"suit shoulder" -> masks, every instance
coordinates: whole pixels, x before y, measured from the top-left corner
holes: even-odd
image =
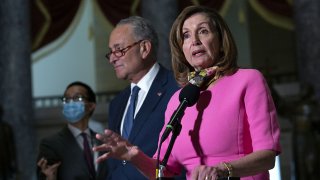
[[[255,69],[239,69],[235,74],[236,76],[240,78],[249,80],[252,79],[250,80],[264,79],[264,76],[263,75],[259,70]]]
[[[177,90],[179,88],[178,85],[177,81],[175,79],[174,75],[172,71],[167,69],[163,67],[160,69],[160,73],[164,74],[166,76],[162,76],[165,77],[167,82],[168,82],[168,86],[174,88],[172,89]]]
[[[65,129],[66,127],[60,130],[60,131],[56,133],[46,137],[42,139],[40,144],[42,145],[46,144],[47,145],[55,145],[60,143],[66,140],[67,132],[66,132],[67,130]]]
[[[264,86],[267,84],[266,81],[266,80],[263,75],[259,70],[253,69],[240,69],[233,75],[232,75],[230,79],[232,79],[234,84],[238,84],[239,85],[241,84],[247,86]]]
[[[124,89],[119,92],[111,101],[110,103],[112,104],[116,102],[120,99],[124,98],[124,97],[129,95],[130,93],[130,85],[128,86]]]

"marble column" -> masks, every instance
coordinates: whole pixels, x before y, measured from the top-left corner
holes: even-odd
[[[151,22],[155,28],[159,36],[158,62],[165,66],[166,68],[171,69],[171,56],[169,44],[169,35],[172,24],[178,14],[178,6],[177,1],[173,0],[142,0],[141,3],[141,11],[142,17],[143,17],[151,21]]]
[[[303,84],[308,84],[314,87],[316,97],[319,103],[320,97],[320,43],[320,25],[319,21],[320,15],[320,0],[293,0],[294,11],[294,15],[296,33],[297,47],[297,51],[298,68],[300,80]]]
[[[35,137],[33,114],[31,82],[30,45],[29,1],[23,0],[1,0],[0,7],[0,42],[1,46],[0,51],[0,103],[4,108],[3,120],[7,122],[13,128],[16,153],[17,165],[17,179],[23,179],[28,180],[35,179],[36,158]]]
[[[301,113],[295,116],[293,137],[294,147],[294,164],[295,180],[305,179],[312,180],[319,179],[320,173],[318,169],[320,161],[319,154],[318,138],[316,136],[316,123],[319,119],[319,107],[320,97],[320,25],[319,21],[320,15],[320,0],[293,0],[294,11],[294,15],[296,38],[298,72],[300,81],[304,87],[311,87],[313,90],[309,88],[304,88],[308,90],[306,96],[301,99],[302,109]],[[318,114],[318,116],[314,115]]]

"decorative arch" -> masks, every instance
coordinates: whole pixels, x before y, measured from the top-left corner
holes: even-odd
[[[292,0],[249,0],[249,2],[253,9],[264,19],[268,22],[276,26],[290,30],[294,29],[293,21],[293,17],[292,19],[293,13]]]

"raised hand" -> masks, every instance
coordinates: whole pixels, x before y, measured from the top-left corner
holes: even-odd
[[[137,149],[137,147],[130,144],[127,140],[123,138],[118,134],[110,130],[106,129],[103,134],[98,134],[97,133],[96,138],[100,140],[103,144],[98,146],[93,147],[93,151],[104,151],[105,153],[99,157],[97,158],[97,162],[101,162],[111,157],[116,159],[130,161],[132,157],[131,150],[133,149]]]

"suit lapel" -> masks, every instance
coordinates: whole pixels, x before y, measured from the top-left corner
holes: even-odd
[[[68,143],[68,149],[70,146],[70,151],[77,154],[82,154],[82,151],[74,136],[72,134],[67,126],[65,126],[62,132],[63,135],[66,140],[66,143]]]
[[[74,164],[88,173],[88,177],[89,176],[89,172],[87,166],[85,162],[86,162],[84,158],[83,152],[81,148],[77,142],[75,138],[70,131],[67,126],[65,126],[61,133],[62,133],[62,136],[64,136],[66,143],[67,143],[65,147],[66,147],[72,156],[73,157],[78,157],[80,158],[75,158],[72,160],[76,162]]]
[[[97,146],[102,144],[101,141],[99,141],[96,137],[96,135],[97,133],[90,129],[90,133],[92,137],[93,145],[93,146]],[[101,168],[102,163],[98,163],[97,165],[97,169],[96,171],[97,175],[100,174],[98,173]],[[99,151],[98,153],[98,157],[102,155],[104,152]],[[95,158],[94,156],[94,160],[95,162]]]
[[[96,179],[104,179],[107,175],[107,161],[103,161],[105,162],[101,162],[97,164],[97,168],[96,173],[97,171],[97,175]],[[90,129],[90,132],[93,138],[91,139],[95,142],[92,143],[95,145],[101,145],[102,143],[101,141],[96,138],[96,134],[98,134]],[[99,151],[98,153],[98,157],[104,154],[106,152],[104,151]]]
[[[157,106],[163,96],[165,95],[166,91],[165,85],[167,82],[167,75],[168,74],[164,73],[164,68],[160,66],[160,69],[150,88],[150,89],[141,107],[134,120],[134,125],[129,138],[129,141],[133,143],[134,139],[141,129],[146,121],[147,121],[149,116]]]
[[[117,110],[117,112],[118,112],[114,122],[117,122],[112,126],[114,127],[110,127],[110,129],[114,129],[116,133],[121,134],[120,128],[122,120],[122,118],[124,114],[125,108],[131,92],[131,89],[129,85],[124,91],[124,92],[121,98],[119,98],[119,103],[118,101],[119,106]]]

